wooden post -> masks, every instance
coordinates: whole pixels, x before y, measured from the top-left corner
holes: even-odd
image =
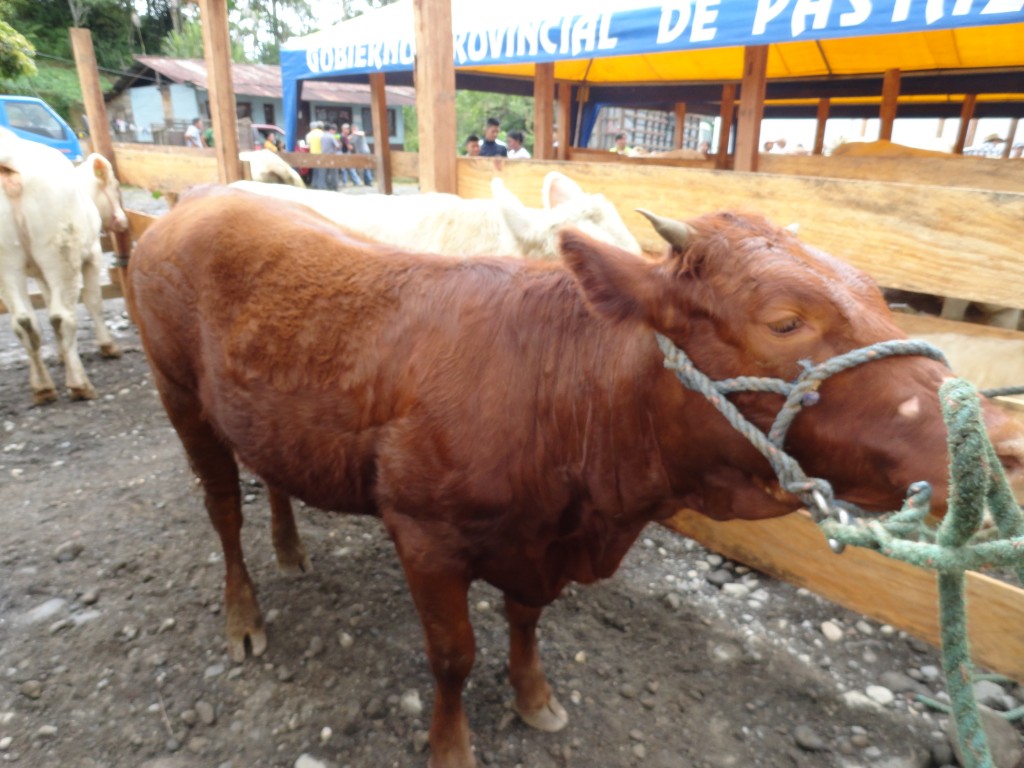
[[[569,146],[571,142],[570,131],[572,112],[572,84],[560,81],[557,85],[557,103],[558,107],[557,130],[557,159],[564,161],[568,159]]]
[[[426,192],[434,191],[457,193],[455,89],[454,57],[450,0],[414,0],[414,18],[416,39],[415,83],[419,133],[420,190]]]
[[[111,164],[116,176],[117,167],[107,114],[100,84],[90,29],[70,27],[69,31],[89,127],[91,150],[104,156]],[[126,296],[126,269],[132,246],[131,236],[129,232],[112,233],[111,239],[117,258],[114,266],[115,272],[122,294]]]
[[[684,145],[685,135],[686,102],[679,102],[674,105],[675,121],[675,125],[673,137],[673,148],[681,149]]]
[[[725,169],[727,162],[730,136],[734,119],[735,107],[736,83],[727,83],[723,85],[720,113],[720,131],[715,164],[716,169]]]
[[[768,53],[768,46],[747,46],[744,51],[744,74],[741,86],[741,95],[738,120],[734,171],[757,172],[760,138],[760,126],[763,118],[766,89],[766,73]]]
[[[92,151],[102,155],[114,165],[115,174],[117,169],[107,114],[101,90],[91,33],[89,29],[81,28],[70,28],[69,30],[87,118],[89,124],[90,140]]]
[[[211,117],[213,125],[215,149],[218,162],[218,178],[220,183],[227,184],[241,179],[235,98],[233,88],[226,0],[199,0],[204,51],[204,58],[207,70]]]
[[[900,85],[900,69],[891,69],[884,72],[882,97],[880,109],[880,119],[881,123],[879,140],[891,141],[894,122],[896,118]]]
[[[964,98],[961,112],[956,141],[953,150],[953,154],[962,155],[964,149],[967,144],[973,137],[973,135],[969,136],[969,128],[972,124],[973,117],[976,104],[976,94],[967,94]]]
[[[818,104],[816,130],[813,150],[812,154],[819,156],[823,154],[826,125],[829,116],[830,108],[830,98],[821,98]]]
[[[1009,159],[1016,135],[1019,122],[1019,118],[1015,117],[1011,119],[1011,122],[1007,134],[1004,149],[1002,155],[1002,159]]]
[[[552,134],[554,122],[554,95],[555,91],[554,74],[554,63],[542,63],[535,65],[534,90],[534,158],[544,160],[554,159]]]
[[[384,194],[392,194],[391,156],[389,138],[389,123],[387,117],[387,111],[385,77],[384,73],[374,73],[369,75],[371,98],[372,123],[374,139],[374,150],[377,163],[376,167],[377,183],[378,190]]]

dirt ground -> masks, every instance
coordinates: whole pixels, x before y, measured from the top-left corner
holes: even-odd
[[[298,508],[299,526],[315,570],[297,581],[278,574],[273,563],[266,492],[247,477],[245,547],[269,627],[269,647],[263,658],[230,664],[223,639],[222,554],[181,449],[159,404],[137,336],[116,300],[107,302],[107,317],[126,353],[121,360],[101,360],[83,313],[80,334],[83,358],[100,399],[32,407],[25,361],[4,318],[0,343],[0,761],[42,768],[100,768],[425,767],[432,686],[420,629],[392,547],[377,521]],[[479,653],[465,697],[478,759],[485,766],[626,768],[829,767],[923,768],[953,763],[943,732],[945,719],[912,702],[907,686],[938,694],[937,653],[917,641],[721,558],[656,525],[646,531],[615,578],[596,586],[570,589],[541,619],[542,653],[553,687],[571,715],[568,727],[558,735],[532,731],[514,717],[506,674],[506,633],[497,592],[478,584],[471,597]],[[48,358],[55,379],[63,374],[50,346]]]

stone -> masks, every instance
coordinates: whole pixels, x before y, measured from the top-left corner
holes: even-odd
[[[796,727],[793,732],[794,739],[797,745],[802,749],[806,751],[818,751],[826,749],[826,745],[822,738],[809,726],[802,724]]]
[[[866,688],[866,695],[879,704],[883,706],[890,704],[894,701],[895,697],[892,691],[883,686],[877,685],[871,685]]]
[[[423,713],[423,705],[418,690],[413,689],[405,692],[401,696],[399,704],[400,711],[405,715],[411,717],[417,717]]]
[[[62,563],[70,562],[78,558],[80,554],[84,551],[84,547],[79,541],[71,541],[63,543],[56,548],[55,553],[55,558],[57,562]]]
[[[216,721],[216,715],[214,707],[210,704],[204,701],[197,701],[194,706],[195,711],[200,721],[207,725],[213,725]]]
[[[303,753],[299,757],[294,764],[294,768],[329,768],[329,764],[307,754]]]
[[[21,694],[30,699],[38,699],[41,697],[43,690],[43,686],[41,682],[36,680],[29,680],[21,685],[20,690]]]
[[[820,629],[825,638],[831,642],[838,642],[842,640],[844,636],[843,630],[839,625],[832,621],[826,621],[821,624]]]

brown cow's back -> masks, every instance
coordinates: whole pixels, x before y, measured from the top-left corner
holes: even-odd
[[[501,259],[468,261],[402,253],[352,237],[308,210],[235,193],[182,201],[176,227],[155,225],[133,254],[131,275],[138,324],[155,370],[187,389],[197,392],[206,416],[247,465],[273,484],[314,505],[335,510],[374,512],[381,493],[400,488],[404,505],[443,506],[446,495],[477,500],[480,511],[521,508],[559,515],[570,501],[573,472],[583,472],[586,431],[598,417],[635,425],[638,415],[613,410],[599,417],[586,405],[591,397],[611,398],[601,369],[635,368],[628,361],[600,358],[609,334],[622,333],[585,310],[574,282],[562,268]],[[646,333],[647,344],[631,345],[657,367],[653,339]],[[633,427],[612,432],[638,435]],[[254,207],[268,214],[254,219]],[[636,445],[621,449],[636,456]]]

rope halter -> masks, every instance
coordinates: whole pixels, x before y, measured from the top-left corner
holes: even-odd
[[[841,354],[816,365],[801,360],[804,371],[792,382],[774,378],[744,376],[714,381],[697,368],[693,361],[667,337],[656,332],[657,342],[665,359],[664,366],[673,371],[684,387],[701,394],[768,460],[783,489],[801,500],[818,523],[830,519],[845,525],[851,520],[847,510],[853,508],[851,504],[836,500],[830,484],[825,479],[808,477],[797,461],[784,450],[786,435],[796,416],[805,408],[815,405],[820,399],[818,389],[823,381],[831,376],[864,363],[899,355],[924,356],[946,363],[943,353],[933,345],[920,340],[893,340],[880,342]],[[726,396],[737,392],[761,392],[779,394],[786,398],[768,433],[763,432],[742,415],[738,409]],[[916,509],[922,508],[927,512],[932,490],[927,482],[918,482],[909,487],[907,503]],[[829,546],[837,553],[842,552],[846,545],[829,538]]]

